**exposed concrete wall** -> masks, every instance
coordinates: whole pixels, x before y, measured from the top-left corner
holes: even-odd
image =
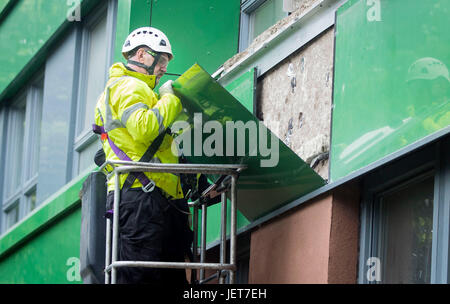
[[[258,230],[253,231],[251,237],[249,283],[277,283],[357,283],[357,277],[359,230],[359,193],[358,186],[344,186],[331,193],[306,203],[293,211],[261,226]]]
[[[257,107],[258,111],[257,115],[271,131],[275,133],[288,146],[304,160],[310,164],[321,177],[328,180],[328,155],[330,143],[331,109],[333,72],[334,36],[334,28],[330,28],[258,79]],[[250,56],[267,41],[274,38],[282,31],[314,6],[319,0],[293,0],[294,11],[287,17],[279,21],[254,39],[247,49],[237,54],[224,63],[223,67],[225,71],[230,70],[244,58]]]
[[[269,129],[274,133],[301,158],[311,164],[320,154],[329,152],[330,142],[331,110],[332,96],[334,37],[334,29],[330,28],[318,37],[258,79],[258,115]],[[316,163],[315,171],[324,178],[328,179],[328,158]]]

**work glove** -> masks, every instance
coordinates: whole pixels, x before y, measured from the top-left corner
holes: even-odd
[[[159,89],[159,95],[162,96],[167,93],[174,94],[174,92],[172,86],[173,81],[171,80],[169,80],[163,84]]]

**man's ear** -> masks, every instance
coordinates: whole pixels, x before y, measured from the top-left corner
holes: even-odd
[[[143,48],[141,48],[137,51],[136,56],[137,54],[136,58],[137,56],[137,61],[141,62],[142,60],[142,63],[145,55],[145,49]]]

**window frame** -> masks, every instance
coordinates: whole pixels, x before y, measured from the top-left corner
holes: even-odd
[[[3,192],[4,178],[5,162],[0,162],[0,172],[3,174],[0,174],[0,199],[2,203],[0,205],[2,206],[2,210],[0,214],[0,235],[2,234],[3,228],[3,221],[4,223],[3,216]],[[0,108],[0,143],[4,143],[6,140],[6,128],[7,124],[6,123],[7,111],[5,107],[1,107],[3,108]],[[0,144],[0,159],[5,159],[6,149],[6,145],[2,144],[1,146]]]
[[[79,54],[79,68],[77,72],[79,73],[77,89],[77,97],[75,101],[76,105],[75,115],[75,125],[73,146],[72,173],[72,178],[78,176],[82,171],[79,167],[81,153],[97,141],[98,137],[91,129],[84,129],[84,123],[86,112],[86,103],[85,99],[87,91],[87,87],[85,83],[88,71],[87,65],[88,55],[90,44],[90,34],[92,30],[98,23],[102,21],[102,18],[106,18],[106,40],[107,48],[105,51],[105,63],[106,68],[103,81],[105,85],[108,78],[108,70],[113,62],[115,35],[115,27],[117,15],[117,0],[108,0],[101,4],[87,17],[85,22],[81,24],[81,38],[79,44],[81,50]]]
[[[29,168],[33,162],[33,158],[38,158],[34,160],[39,162],[38,154],[39,155],[42,112],[43,106],[43,90],[44,76],[45,72],[41,71],[38,75],[34,76],[31,82],[25,86],[25,89],[13,99],[11,103],[3,109],[3,132],[1,140],[6,143],[5,147],[1,153],[5,160],[14,152],[8,149],[10,139],[17,134],[16,130],[11,131],[15,133],[10,133],[11,109],[17,107],[25,107],[24,117],[25,121],[24,131],[22,139],[22,152],[19,160],[21,164],[19,185],[15,191],[7,197],[4,190],[5,184],[5,178],[1,178],[0,193],[1,204],[0,229],[2,234],[30,213],[30,203],[28,196],[37,190],[37,185],[39,173],[37,167],[35,172],[31,172]],[[18,207],[18,220],[11,225],[8,225],[7,214],[16,207]],[[5,176],[6,170],[10,169],[6,163],[0,168],[3,176]]]
[[[441,140],[413,152],[399,160],[377,170],[365,178],[363,182],[363,195],[361,203],[361,215],[359,264],[358,277],[358,284],[376,284],[381,282],[371,282],[367,281],[367,273],[371,265],[366,264],[370,257],[380,257],[380,227],[382,219],[381,206],[377,198],[384,192],[413,183],[419,179],[434,176],[433,223],[431,262],[431,283],[445,284],[449,282],[448,259],[449,253],[450,197],[450,160],[446,159],[450,152],[450,136],[446,136]]]
[[[251,28],[250,27],[251,15],[261,6],[268,0],[246,0],[241,2],[240,26],[239,35],[239,52],[241,52],[248,48],[252,41],[249,41]],[[285,12],[287,17],[290,13]],[[273,0],[276,1],[278,0]]]

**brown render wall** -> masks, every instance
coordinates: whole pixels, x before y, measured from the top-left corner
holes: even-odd
[[[359,183],[355,183],[338,188],[333,194],[332,213],[330,236],[328,270],[328,283],[356,283],[358,269],[360,218],[359,214],[360,198]]]
[[[278,283],[327,283],[327,278],[332,202],[332,195],[327,195],[319,199],[304,204],[297,210],[272,221],[251,233],[249,283],[256,284],[261,283],[265,284]]]
[[[332,193],[326,194],[303,204],[294,210],[273,220],[252,232],[250,250],[249,283],[254,284],[280,284],[305,283],[309,284],[318,283],[356,283],[357,278],[359,215],[359,195],[358,186],[344,186]]]

